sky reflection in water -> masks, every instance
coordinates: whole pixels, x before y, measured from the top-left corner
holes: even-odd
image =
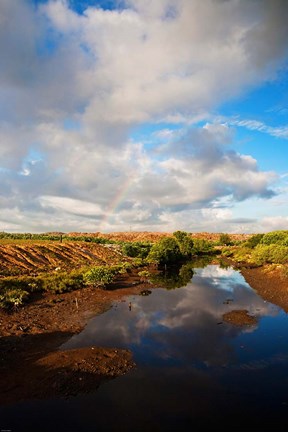
[[[204,268],[196,269],[193,278],[185,287],[168,290],[160,288],[152,290],[151,296],[133,296],[117,303],[107,312],[92,319],[82,333],[74,337],[61,347],[65,349],[94,345],[124,347],[132,350],[137,364],[142,365],[146,364],[163,367],[193,365],[198,367],[234,365],[243,361],[253,360],[258,357],[255,349],[255,342],[259,351],[259,333],[263,334],[262,323],[264,318],[274,317],[281,314],[281,309],[261,299],[247,284],[241,274],[230,268],[224,269],[216,265],[209,265]],[[258,318],[258,325],[251,327],[237,327],[223,322],[222,315],[226,312],[237,309],[244,309]],[[251,344],[249,351],[251,355],[247,355],[247,349],[242,349]],[[261,348],[260,352],[263,356],[265,349]],[[129,311],[129,301],[133,305]],[[271,357],[271,345],[269,351]]]
[[[272,431],[277,424],[277,432],[287,431],[288,401],[288,325],[286,314],[279,308],[262,300],[245,282],[240,273],[214,265],[209,265],[204,268],[197,268],[191,281],[184,287],[173,289],[153,289],[150,296],[133,296],[114,304],[109,311],[92,319],[81,333],[76,335],[59,349],[64,349],[95,345],[127,348],[132,350],[137,366],[127,374],[108,382],[86,395],[80,394],[69,400],[28,401],[0,411],[1,422],[13,431],[23,430],[47,432],[53,430],[64,432],[136,432],[184,432],[220,429],[224,431]],[[259,319],[257,325],[252,327],[238,327],[222,321],[222,314],[234,309],[245,309]],[[133,305],[129,311],[130,300]]]

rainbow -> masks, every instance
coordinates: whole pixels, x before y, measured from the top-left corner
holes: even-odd
[[[101,220],[99,226],[99,230],[100,232],[104,229],[110,218],[115,212],[119,205],[124,199],[134,179],[134,178],[133,174],[132,176],[127,178],[123,183],[107,207],[106,211]]]

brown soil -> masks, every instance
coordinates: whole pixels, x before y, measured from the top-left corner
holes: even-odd
[[[58,270],[68,270],[79,267],[95,265],[113,265],[125,261],[129,261],[129,258],[123,256],[120,251],[118,245],[103,245],[94,243],[78,242],[52,242],[23,240],[25,241],[11,241],[0,244],[0,261],[1,265],[0,272],[0,276],[4,277],[8,275],[35,275],[44,272]]]
[[[272,266],[264,266],[266,267],[251,268],[253,269],[246,268],[242,268],[241,272],[247,282],[252,288],[256,290],[259,295],[265,300],[274,304],[282,308],[286,312],[288,312],[288,278],[284,276],[280,268]]]
[[[249,315],[248,311],[246,310],[234,310],[223,314],[222,319],[223,317],[223,321],[239,326],[253,326],[257,324],[257,319],[253,316]]]
[[[57,348],[75,334],[82,330],[90,317],[109,309],[114,302],[119,302],[129,295],[141,295],[141,291],[151,287],[141,281],[136,271],[119,278],[108,290],[90,287],[63,294],[38,293],[28,305],[10,313],[0,311],[0,404],[7,404],[26,399],[53,397],[51,396],[68,397],[83,392],[92,391],[105,381],[126,373],[135,366],[131,352],[117,348],[92,347],[83,349],[61,351]],[[5,271],[17,274],[17,269],[22,274],[37,274],[42,271],[52,271],[57,265],[66,269],[93,263],[114,264],[124,259],[117,248],[94,244],[72,243],[34,244],[18,246],[20,244],[0,245],[0,260],[4,276]],[[241,271],[247,282],[266,300],[275,304],[288,311],[288,282],[277,268],[270,272],[263,268],[242,268]],[[246,311],[233,311],[222,318],[235,325],[249,325],[253,324]]]

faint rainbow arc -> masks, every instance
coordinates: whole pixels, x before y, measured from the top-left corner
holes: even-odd
[[[109,204],[100,222],[99,227],[99,231],[103,230],[109,219],[115,212],[115,211],[119,205],[124,199],[124,198],[128,191],[134,179],[134,175],[132,175],[125,180]]]

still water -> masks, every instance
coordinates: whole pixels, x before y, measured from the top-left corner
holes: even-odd
[[[288,430],[288,321],[286,313],[274,305],[264,301],[250,287],[239,272],[216,265],[208,265],[203,268],[195,268],[193,278],[184,286],[175,289],[151,288],[151,294],[146,296],[132,296],[114,304],[109,311],[90,320],[83,332],[69,340],[61,349],[78,348],[92,345],[129,348],[138,367],[123,376],[103,384],[98,390],[87,395],[79,395],[69,400],[31,401],[0,409],[0,426],[9,425],[10,431],[67,431],[71,432],[110,431],[200,431],[206,428],[213,430],[217,428],[233,431]],[[227,311],[244,309],[257,318],[257,325],[240,327],[223,322],[222,316]]]

